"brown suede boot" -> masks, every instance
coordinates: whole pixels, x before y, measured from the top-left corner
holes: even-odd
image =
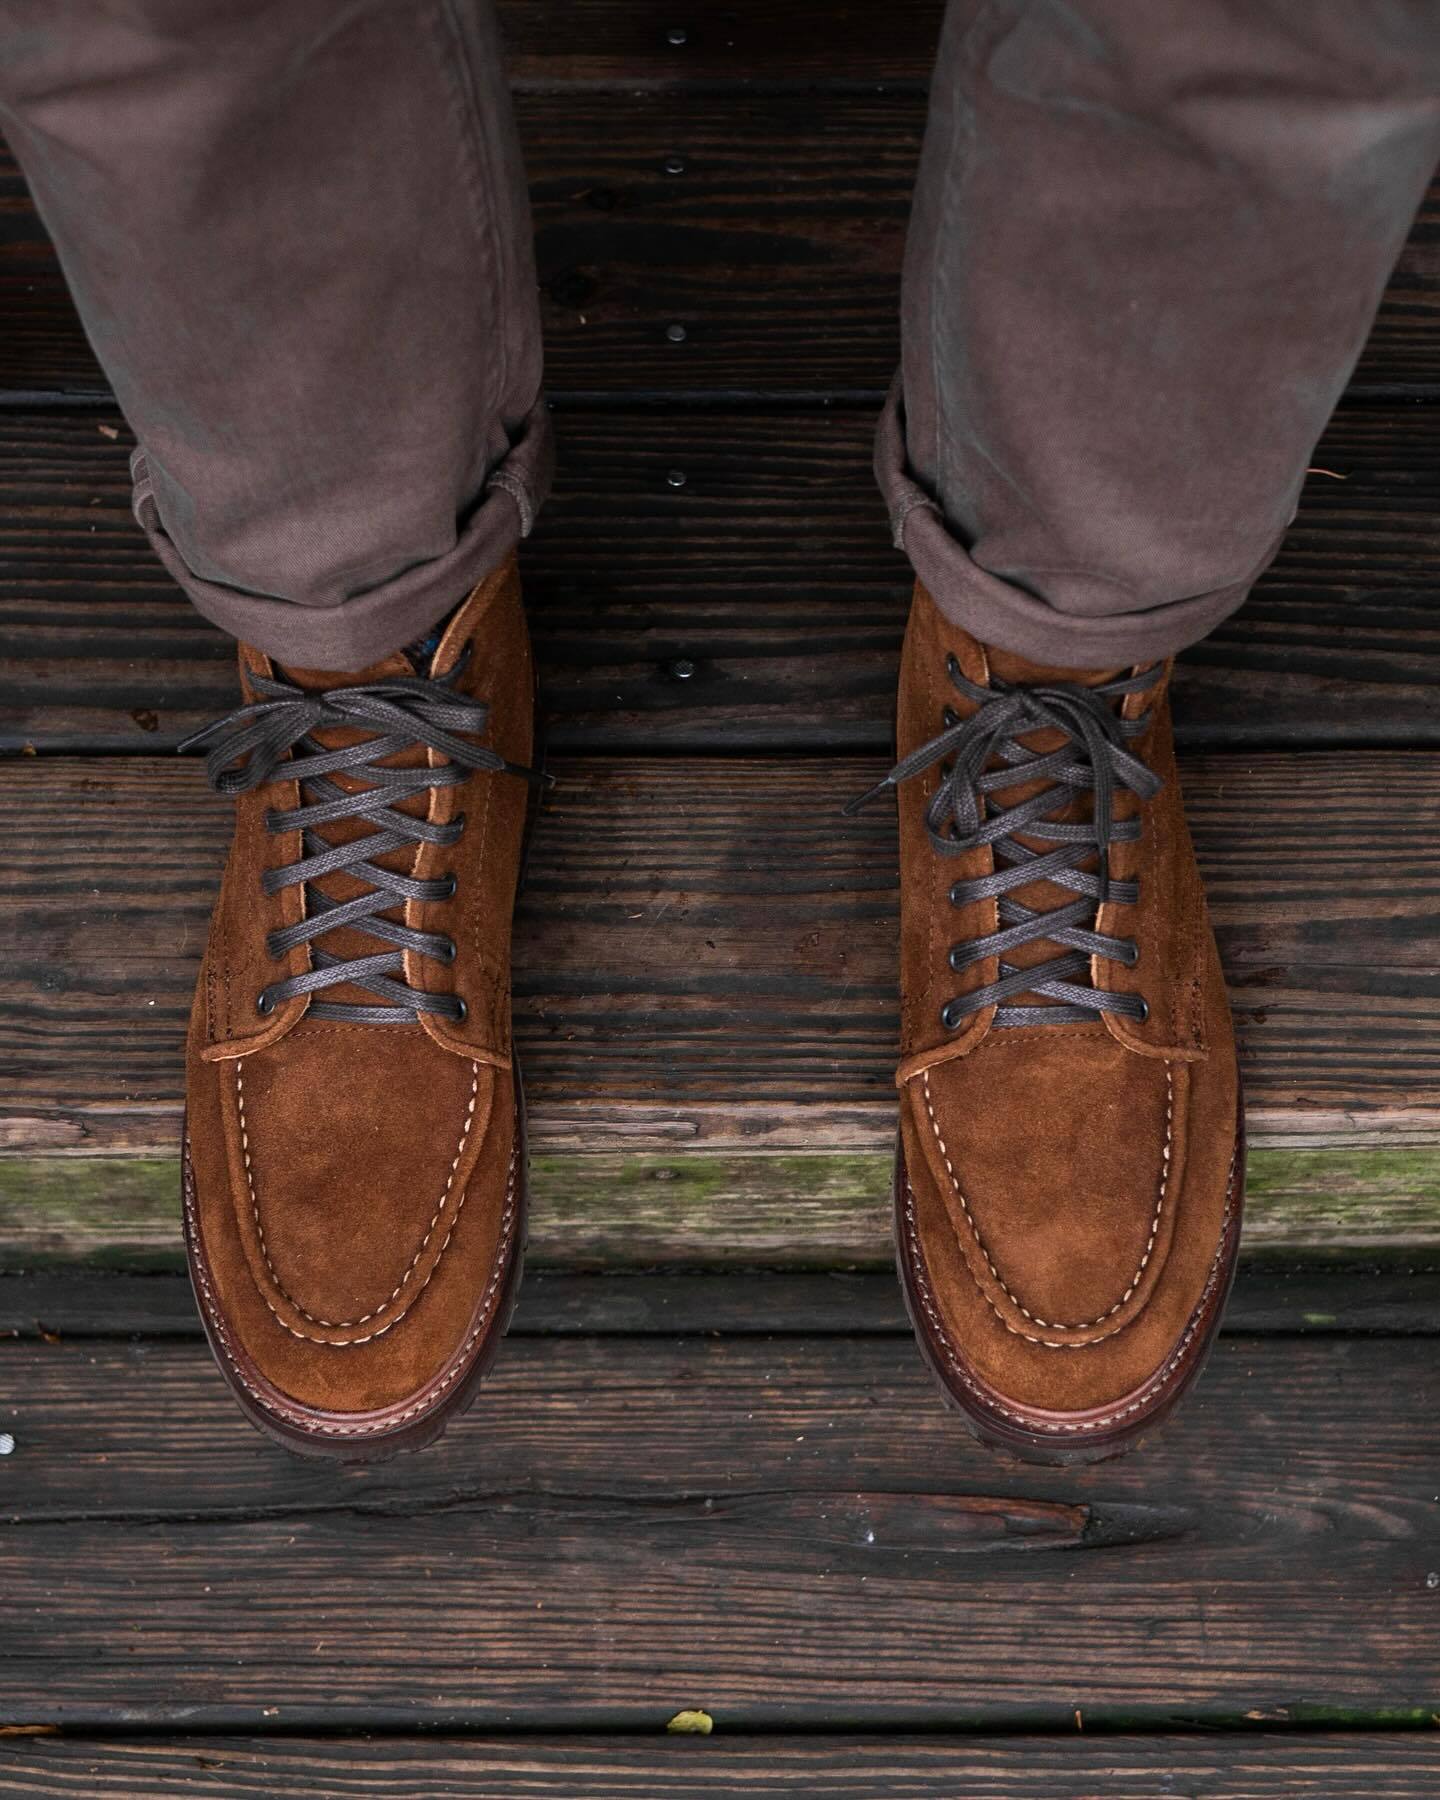
[[[236,829],[197,990],[188,1047],[184,1217],[192,1280],[213,1353],[249,1417],[293,1449],[364,1461],[428,1443],[470,1399],[504,1332],[518,1284],[524,1235],[525,1151],[520,1089],[510,1041],[510,927],[529,792],[533,673],[514,559],[477,587],[448,623],[430,659],[397,652],[359,675],[280,667],[245,646],[239,653],[245,706],[202,733],[212,785],[237,797]]]
[[[919,587],[906,636],[897,715],[902,898],[902,1051],[895,1205],[899,1267],[913,1323],[927,1360],[977,1436],[1022,1458],[1060,1464],[1118,1455],[1167,1414],[1198,1373],[1218,1325],[1235,1266],[1243,1192],[1243,1136],[1234,1041],[1227,998],[1182,806],[1168,714],[1168,666],[1088,673],[1036,667],[980,644],[947,621]]]

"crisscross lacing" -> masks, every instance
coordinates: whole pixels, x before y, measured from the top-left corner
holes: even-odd
[[[957,907],[994,899],[1000,928],[952,946],[948,960],[957,973],[991,957],[1000,959],[998,978],[948,1001],[940,1012],[945,1030],[956,1030],[966,1017],[993,1004],[998,1027],[1098,1020],[1105,1011],[1142,1020],[1149,1010],[1141,995],[1097,989],[1089,977],[1094,956],[1132,967],[1139,952],[1135,941],[1097,931],[1098,909],[1107,902],[1133,906],[1139,898],[1138,882],[1111,878],[1110,846],[1139,840],[1141,819],[1115,817],[1116,790],[1127,789],[1144,801],[1161,791],[1162,781],[1125,747],[1149,725],[1149,711],[1131,720],[1121,716],[1120,702],[1155,683],[1157,667],[1092,686],[1060,682],[1018,686],[993,677],[990,687],[971,682],[952,655],[946,665],[954,689],[976,709],[963,719],[947,706],[941,733],[900,760],[881,783],[846,808],[847,813],[941,762],[943,777],[925,811],[927,835],[937,854],[955,858],[988,846],[994,851],[993,872],[953,883],[949,900]],[[1020,903],[1014,891],[1043,880],[1067,890],[1076,898],[1042,910]],[[1042,963],[1020,968],[1005,958],[1022,945],[1044,941],[1060,952]],[[1038,731],[1059,731],[1063,741],[1046,752],[1030,749],[1019,739]],[[1043,784],[1031,797],[1003,806],[996,793],[1036,782]],[[1087,818],[1063,818],[1080,796],[1090,796]],[[1050,1004],[1014,1004],[1023,993],[1041,997]],[[1052,849],[1036,849],[1021,841],[1020,833]]]
[[[311,692],[277,676],[251,676],[256,698],[196,733],[182,748],[207,746],[206,776],[216,791],[236,796],[274,781],[299,780],[301,806],[265,814],[267,832],[302,832],[301,860],[264,872],[260,882],[267,895],[298,883],[304,888],[305,918],[268,934],[266,948],[278,960],[299,944],[311,944],[309,970],[269,984],[256,997],[262,1015],[286,999],[354,983],[386,1003],[366,1005],[314,1000],[309,1010],[314,1018],[378,1024],[411,1023],[427,1012],[457,1022],[465,1018],[466,1004],[458,995],[414,989],[403,977],[405,951],[448,964],[456,956],[455,940],[444,933],[416,930],[385,914],[407,901],[444,901],[457,892],[454,874],[421,880],[380,866],[379,857],[412,844],[454,845],[466,826],[463,812],[442,824],[408,814],[396,804],[412,796],[462,783],[475,770],[501,771],[540,784],[545,776],[508,760],[479,740],[488,723],[489,705],[454,690],[469,650],[442,676],[389,676],[347,687]],[[320,946],[318,938],[349,925],[390,947],[368,955],[341,958]],[[332,900],[316,883],[339,872],[357,878],[369,889],[344,903]],[[352,817],[373,826],[372,834],[332,846],[318,828]],[[385,760],[420,747],[448,758],[434,766],[386,767]],[[362,730],[363,740],[329,749],[313,734],[336,727]],[[362,785],[351,791],[330,778],[339,773]]]

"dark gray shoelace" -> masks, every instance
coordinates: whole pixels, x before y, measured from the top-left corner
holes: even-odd
[[[314,1000],[309,1011],[316,1018],[378,1024],[410,1023],[426,1011],[459,1022],[467,1013],[462,997],[413,989],[403,978],[405,950],[449,964],[457,954],[453,937],[409,927],[383,914],[407,901],[446,901],[457,891],[454,874],[421,880],[385,869],[375,859],[410,844],[454,845],[465,828],[463,813],[440,825],[400,810],[396,803],[431,789],[456,786],[477,769],[508,773],[539,783],[546,778],[476,741],[488,725],[489,706],[453,691],[468,655],[442,677],[398,676],[325,691],[306,691],[281,678],[251,677],[257,697],[192,736],[181,749],[206,745],[206,776],[216,791],[235,796],[276,780],[299,780],[302,804],[293,810],[266,813],[267,832],[302,832],[303,858],[264,873],[260,884],[268,895],[298,883],[305,886],[305,919],[268,934],[266,948],[277,959],[301,943],[311,943],[311,969],[262,988],[255,1005],[263,1015],[291,997],[354,983],[387,1004],[365,1005]],[[314,941],[345,925],[357,927],[390,948],[361,957],[339,958]],[[339,872],[367,883],[369,891],[343,903],[332,900],[314,883]],[[351,817],[364,820],[374,831],[351,842],[331,846],[318,828]],[[434,766],[383,767],[384,760],[417,747],[434,750],[450,759]],[[325,748],[313,734],[330,727],[359,728],[370,735],[339,750]],[[329,777],[341,772],[368,785],[351,793]]]
[[[942,733],[903,758],[881,783],[845,808],[848,813],[942,761],[944,777],[926,809],[927,835],[937,854],[953,857],[990,845],[994,853],[993,873],[953,884],[949,898],[956,907],[991,898],[998,902],[999,929],[951,947],[949,962],[957,972],[993,956],[1000,959],[998,979],[952,999],[940,1010],[944,1029],[955,1030],[966,1017],[994,1003],[997,1027],[1094,1021],[1107,1011],[1138,1019],[1148,1016],[1148,1004],[1138,995],[1101,991],[1090,982],[1092,956],[1133,966],[1139,951],[1134,941],[1097,932],[1098,909],[1107,901],[1132,906],[1139,898],[1138,882],[1111,879],[1110,846],[1139,839],[1141,820],[1114,818],[1116,792],[1124,787],[1146,801],[1160,791],[1163,782],[1124,747],[1149,725],[1149,712],[1133,720],[1121,719],[1115,703],[1153,684],[1155,668],[1092,687],[1063,683],[1016,686],[997,680],[988,688],[969,681],[952,655],[946,663],[951,682],[977,710],[962,720],[947,706]],[[1043,879],[1075,894],[1075,899],[1039,912],[1011,897],[1013,891]],[[1018,968],[1004,958],[1021,945],[1044,940],[1062,953],[1035,966]],[[1018,738],[1047,728],[1064,734],[1059,747],[1045,753],[1028,749]],[[993,797],[997,791],[1037,781],[1049,783],[1028,799],[1003,807]],[[1051,819],[1081,794],[1093,795],[1089,818],[1075,823]],[[1049,1005],[1016,1005],[1012,998],[1026,993],[1045,997]],[[1055,849],[1036,850],[1019,841],[1020,832]]]

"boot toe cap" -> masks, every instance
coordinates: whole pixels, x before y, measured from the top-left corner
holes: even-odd
[[[896,1196],[898,1240],[907,1295],[930,1360],[960,1406],[1040,1443],[1078,1444],[1136,1430],[1190,1378],[1208,1343],[1233,1263],[1240,1202],[1233,1073],[1224,1066],[1141,1057],[1113,1042],[1100,1026],[1066,1034],[995,1033],[979,1051],[927,1069],[907,1085]]]
[[[191,1087],[185,1200],[187,1237],[197,1296],[223,1371],[252,1416],[303,1447],[376,1445],[415,1433],[435,1412],[448,1411],[503,1325],[522,1233],[523,1149],[512,1076],[485,1062],[458,1057],[413,1032],[397,1068],[374,1056],[349,1062],[303,1029],[278,1049],[212,1065]],[[324,1068],[331,1092],[304,1079]]]

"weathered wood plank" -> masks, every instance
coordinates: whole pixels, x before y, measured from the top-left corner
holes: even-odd
[[[1440,1542],[1429,1426],[1440,1399],[1440,1371],[1427,1340],[1227,1338],[1193,1402],[1144,1454],[1092,1472],[1006,1471],[972,1444],[936,1398],[912,1347],[896,1339],[547,1339],[516,1340],[474,1412],[426,1457],[370,1470],[307,1465],[261,1444],[238,1416],[199,1345],[4,1345],[5,1493],[0,1565],[7,1610],[0,1665],[9,1718],[74,1726],[306,1729],[320,1724],[657,1727],[682,1706],[705,1706],[721,1727],[1026,1724],[1205,1721],[1244,1712],[1302,1721],[1316,1707],[1369,1713],[1440,1706],[1435,1640]]]
[[[1087,1507],[1102,1521],[1108,1509],[1150,1506],[1157,1534],[1229,1542],[1266,1496],[1274,1516],[1255,1525],[1284,1554],[1316,1508],[1334,1503],[1334,1547],[1438,1531],[1427,1404],[1440,1393],[1440,1369],[1428,1338],[1227,1335],[1191,1400],[1141,1453],[1101,1468],[1055,1471],[999,1463],[973,1442],[942,1403],[907,1332],[885,1335],[520,1335],[507,1344],[474,1409],[423,1456],[346,1469],[293,1457],[258,1437],[238,1413],[202,1342],[0,1342],[0,1428],[13,1436],[0,1509],[9,1524],[189,1518],[199,1522],[328,1513],[427,1514],[447,1501],[480,1503],[523,1495],[542,1502],[607,1495],[622,1503],[675,1494],[722,1499],[779,1491],[979,1494]],[[1073,1539],[1072,1519],[1044,1535]]]
[[[527,596],[542,662],[550,743],[558,748],[889,747],[898,652],[909,601],[908,565],[890,545],[869,469],[870,413],[782,412],[774,414],[564,414],[559,420],[562,466],[557,492],[526,552]],[[1440,743],[1440,606],[1440,407],[1340,412],[1316,458],[1346,479],[1314,476],[1280,559],[1239,614],[1184,658],[1176,684],[1180,740],[1196,747]],[[126,438],[114,416],[0,416],[0,746],[148,751],[169,746],[234,702],[233,648],[194,613],[151,557],[129,510]]]
[[[875,760],[591,759],[563,760],[536,832],[516,934],[517,1029],[538,1119],[553,1104],[728,1107],[747,1116],[734,1141],[768,1148],[765,1119],[803,1118],[806,1108],[888,1107],[895,1024],[896,888],[893,812],[883,806],[844,821],[839,803],[877,777]],[[1230,978],[1253,1104],[1276,1111],[1440,1111],[1440,995],[1435,964],[1440,882],[1440,759],[1429,753],[1308,756],[1192,757],[1184,768],[1189,811]],[[210,794],[193,759],[20,760],[0,767],[0,831],[9,849],[0,878],[1,1117],[61,1103],[90,1108],[175,1104],[184,1020],[229,825],[225,802]],[[822,1139],[788,1138],[813,1150],[838,1148],[833,1127]]]
[[[1204,1800],[1431,1800],[1440,1782],[1440,1742],[1421,1733],[1185,1736],[1077,1738],[849,1737],[573,1738],[552,1742],[465,1738],[338,1739],[15,1740],[0,1759],[0,1796],[29,1800],[160,1800],[179,1794],[190,1800],[362,1800],[423,1791],[427,1800],[653,1800],[856,1800],[884,1794],[886,1800],[1068,1800],[1155,1800],[1156,1794],[1204,1796]]]
[[[917,92],[883,91],[883,66],[869,69],[852,92],[743,92],[522,93],[518,110],[533,199],[550,386],[586,394],[715,390],[753,394],[885,389],[898,358],[898,274],[926,103]],[[0,305],[7,327],[0,349],[0,393],[98,395],[106,387],[69,304],[55,258],[9,159],[0,165]],[[1391,281],[1356,379],[1363,389],[1433,387],[1440,377],[1435,321],[1440,312],[1440,202],[1433,191]],[[757,65],[769,78],[794,79],[772,48]],[[686,327],[683,342],[666,335],[673,322]]]
[[[882,809],[846,824],[837,803],[877,775],[873,760],[770,762],[588,759],[556,765],[561,779],[537,831],[517,932],[517,1028],[533,1103],[536,1258],[578,1268],[719,1261],[816,1266],[888,1263],[888,1151],[893,1125],[895,894],[893,824]],[[1440,763],[1432,754],[1190,759],[1186,790],[1237,1007],[1257,1147],[1251,1174],[1251,1249],[1422,1247],[1440,1242],[1440,997],[1435,974],[1435,920],[1440,889]],[[14,1267],[72,1257],[173,1266],[181,1040],[229,819],[192,761],[28,759],[0,770],[0,834],[11,847],[0,885],[0,1259]]]
[[[910,1330],[893,1272],[657,1269],[574,1274],[561,1269],[529,1267],[509,1336],[810,1333],[908,1336]],[[1417,1268],[1414,1256],[1302,1265],[1246,1258],[1226,1309],[1225,1330],[1238,1334],[1363,1333],[1440,1336],[1440,1266],[1433,1260]],[[201,1327],[188,1280],[178,1274],[63,1267],[0,1275],[0,1339],[85,1340],[132,1337],[200,1340]]]

